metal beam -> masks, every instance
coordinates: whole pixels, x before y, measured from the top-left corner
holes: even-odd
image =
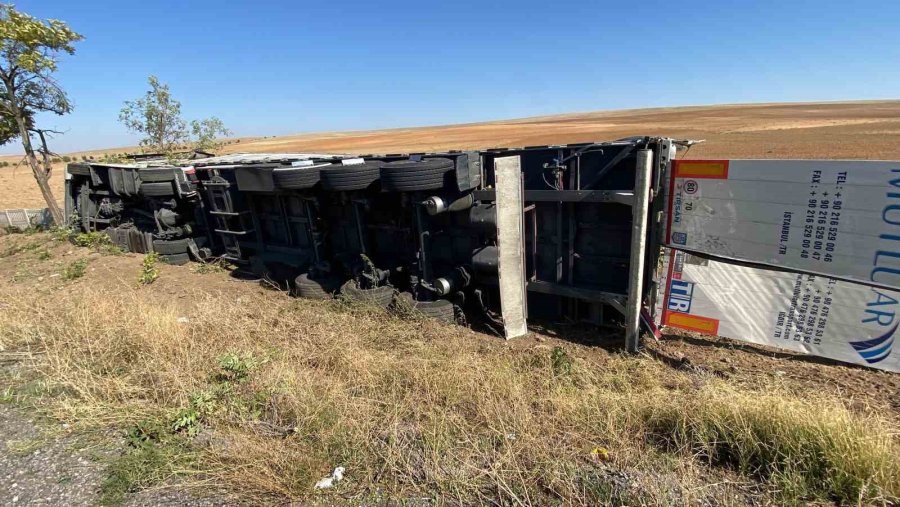
[[[494,167],[496,183],[497,225],[497,239],[499,254],[498,270],[501,310],[504,326],[504,334],[507,339],[525,335],[527,331],[527,303],[525,282],[524,233],[524,212],[523,185],[520,155],[494,158]]]
[[[560,191],[552,190],[526,190],[524,193],[524,202],[583,202],[606,203],[617,203],[627,205],[631,205],[634,197],[632,192],[624,191],[602,190],[564,190]],[[479,190],[474,192],[474,196],[476,200],[485,201],[495,201],[496,192],[493,190]]]
[[[625,310],[624,303],[627,297],[626,295],[592,289],[588,289],[576,287],[544,281],[537,280],[528,282],[526,290],[540,293],[568,297],[586,301],[596,302],[609,304],[624,314]]]
[[[638,352],[640,338],[640,316],[642,304],[643,285],[650,196],[650,183],[652,175],[652,163],[653,155],[652,150],[644,149],[637,152],[634,194],[635,200],[632,210],[632,238],[630,255],[628,297],[626,304],[626,347],[629,352]]]

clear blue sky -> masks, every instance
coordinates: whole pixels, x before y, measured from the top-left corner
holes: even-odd
[[[242,1],[22,0],[16,7],[37,17],[63,19],[86,37],[74,56],[64,58],[57,77],[77,107],[68,117],[41,117],[42,125],[68,131],[54,142],[57,151],[128,145],[136,141],[116,120],[123,101],[143,95],[149,73],[169,84],[187,119],[217,115],[238,135],[271,135],[328,130],[364,129],[467,122],[568,112],[644,107],[723,103],[897,98],[900,93],[900,2],[818,1],[700,2],[480,1],[458,0],[448,2],[371,0],[355,2]]]

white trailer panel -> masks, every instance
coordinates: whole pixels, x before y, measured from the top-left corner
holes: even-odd
[[[725,258],[769,265],[871,284],[892,289],[900,289],[900,162],[868,161],[767,160],[682,160],[674,162],[670,176],[666,243],[672,247]]]
[[[758,268],[702,258],[685,252],[670,249],[666,252],[656,314],[662,325],[767,345],[900,373],[900,353],[893,349],[894,337],[900,322],[900,292],[843,281],[827,277]]]

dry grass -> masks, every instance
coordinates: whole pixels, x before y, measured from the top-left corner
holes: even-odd
[[[50,305],[35,291],[12,284],[0,283],[0,347],[41,352],[35,366],[60,395],[44,401],[57,417],[85,427],[128,428],[142,453],[127,453],[112,475],[127,488],[141,487],[174,475],[202,478],[254,497],[323,500],[438,497],[450,503],[689,504],[705,501],[728,505],[767,501],[798,503],[810,500],[870,503],[900,497],[900,450],[895,423],[876,415],[851,412],[836,399],[814,396],[799,398],[776,385],[750,391],[713,376],[675,370],[650,358],[614,356],[602,363],[578,356],[574,348],[516,348],[458,327],[386,317],[383,312],[335,303],[306,302],[255,289],[220,298],[200,289],[172,302],[146,292],[159,286],[135,288],[130,274],[128,284],[100,287],[90,271],[74,290],[62,291]],[[338,464],[347,467],[346,479],[332,490],[315,492],[311,486]]]

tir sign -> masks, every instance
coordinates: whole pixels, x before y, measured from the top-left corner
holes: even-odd
[[[692,296],[693,295],[694,283],[681,280],[674,279],[670,281],[670,287],[667,305],[668,310],[676,312],[687,313],[690,311]]]

